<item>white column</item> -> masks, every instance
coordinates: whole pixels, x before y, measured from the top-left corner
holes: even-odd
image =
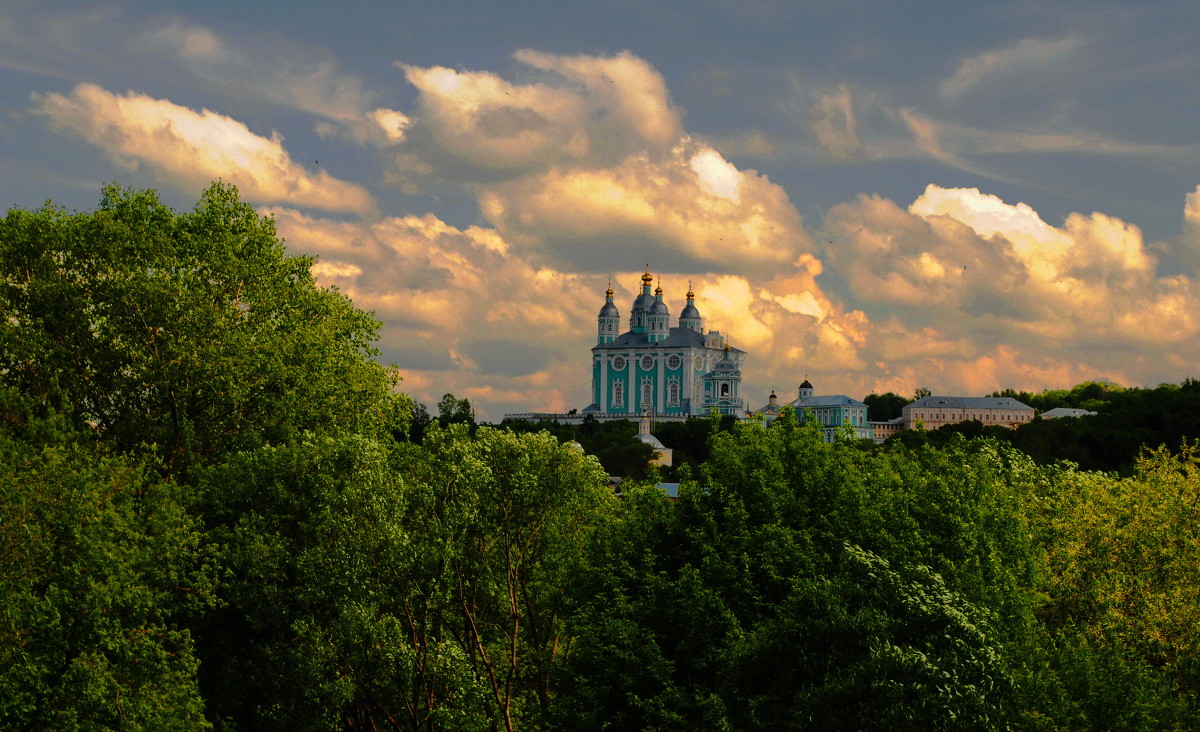
[[[608,361],[607,354],[602,353],[600,357],[600,376],[599,393],[597,403],[601,413],[607,413],[608,384],[607,381],[607,365]]]
[[[658,353],[658,377],[656,386],[657,400],[656,411],[665,411],[665,383],[666,379],[665,372],[665,355],[662,353]]]

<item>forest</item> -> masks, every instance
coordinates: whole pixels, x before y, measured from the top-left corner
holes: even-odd
[[[1200,728],[1200,455],[1189,442],[1139,448],[1124,471],[1088,470],[1069,460],[1035,458],[995,434],[958,434],[867,449],[851,439],[825,444],[819,431],[786,414],[771,425],[700,420],[687,427],[678,501],[661,494],[653,468],[613,493],[602,463],[549,432],[474,425],[465,400],[445,399],[436,420],[405,395],[395,371],[375,361],[379,324],[340,293],[316,286],[307,257],[288,255],[273,226],[227,186],[213,184],[190,212],[175,212],[150,192],[107,187],[95,211],[11,210],[0,224],[0,727],[7,729],[254,730],[617,730],[940,729],[1127,730]]]

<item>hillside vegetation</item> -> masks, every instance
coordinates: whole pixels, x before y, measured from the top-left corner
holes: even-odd
[[[793,418],[707,430],[701,459],[680,469],[680,498],[672,503],[648,481],[613,496],[600,463],[544,431],[520,432],[426,417],[415,439],[413,406],[371,348],[379,325],[338,293],[316,287],[304,257],[287,256],[273,229],[229,188],[213,185],[190,213],[173,213],[150,193],[108,188],[95,212],[11,211],[0,224],[0,694],[0,727],[12,729],[358,730],[1194,729],[1200,727],[1200,520],[1200,458],[1193,449],[1143,451],[1125,477],[1036,461],[1002,441],[953,436],[940,443],[865,450],[849,441],[830,444]]]

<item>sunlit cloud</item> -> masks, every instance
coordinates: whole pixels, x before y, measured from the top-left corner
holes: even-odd
[[[862,143],[857,134],[857,120],[855,116],[851,94],[847,86],[843,84],[836,91],[824,94],[813,109],[812,129],[824,149],[835,158],[852,158],[862,151]]]
[[[1157,275],[1157,262],[1138,227],[1103,213],[1070,214],[1060,227],[1047,223],[1029,205],[1008,203],[975,189],[949,189],[932,186],[906,209],[884,198],[866,196],[833,209],[825,221],[826,263],[847,284],[848,296],[874,319],[865,357],[888,374],[929,372],[932,381],[978,393],[984,385],[1023,383],[1032,388],[1081,377],[1139,378],[1137,374],[1196,351],[1193,343],[1200,330],[1200,294],[1191,278]],[[1131,369],[1130,354],[1144,354],[1145,361]]]
[[[626,52],[610,57],[558,56],[526,50],[516,53],[517,60],[543,72],[543,78],[531,83],[514,83],[490,72],[401,65],[407,79],[419,92],[416,122],[422,135],[410,148],[449,178],[487,182],[497,178],[534,174],[558,165],[601,165],[615,163],[632,154],[667,155],[683,136],[679,116],[671,104],[663,78],[648,63]]]
[[[648,259],[673,270],[710,269],[741,272],[786,264],[811,247],[799,215],[783,190],[753,170],[739,170],[715,149],[687,136],[660,74],[644,61],[626,52],[611,56],[560,56],[525,50],[516,53],[517,60],[544,73],[527,82],[513,83],[493,73],[435,67],[402,67],[419,94],[410,134],[402,148],[411,157],[404,164],[423,164],[421,175],[456,179],[471,187],[485,220],[508,242],[527,255],[538,254],[560,267],[602,272],[614,259],[635,262]]]
[[[329,210],[367,213],[374,209],[373,199],[364,187],[337,179],[325,172],[311,173],[291,159],[276,132],[268,138],[252,133],[244,123],[208,110],[196,111],[167,101],[131,92],[120,96],[93,84],[78,84],[69,94],[49,93],[33,95],[35,113],[47,117],[54,129],[73,134],[103,150],[117,165],[130,171],[145,167],[159,182],[193,191],[218,178],[237,186],[249,201],[280,202]]]
[[[1083,39],[1075,36],[1069,36],[1059,39],[1023,39],[1014,45],[1001,49],[989,51],[963,59],[955,73],[940,84],[939,88],[943,96],[950,98],[957,97],[982,84],[996,78],[1009,76],[1052,64],[1065,58],[1084,45]]]
[[[637,261],[646,257],[678,270],[702,266],[720,271],[756,271],[788,263],[810,247],[810,240],[793,205],[781,188],[752,171],[737,171],[715,151],[689,142],[678,147],[668,159],[655,161],[646,156],[632,156],[609,168],[561,169],[481,188],[479,201],[484,217],[508,239],[526,249],[589,269],[599,269],[614,257]]]
[[[321,118],[316,129],[325,136],[347,136],[359,142],[379,144],[393,144],[402,140],[409,123],[404,113],[379,106],[377,94],[366,89],[361,80],[340,70],[332,55],[320,48],[285,41],[275,36],[236,40],[221,36],[208,27],[177,20],[160,25],[139,35],[132,43],[138,48],[171,57],[188,73],[216,87],[228,95],[259,99],[306,112]]]

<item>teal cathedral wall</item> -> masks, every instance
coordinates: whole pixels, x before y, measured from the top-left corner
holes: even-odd
[[[621,331],[621,316],[609,287],[597,319],[597,343],[592,349],[592,403],[582,411],[598,415],[651,415],[683,417],[708,414],[713,411],[740,416],[746,414],[746,403],[742,393],[742,366],[747,352],[731,346],[719,331],[703,331],[703,321],[690,288],[686,295],[686,303],[675,326],[670,325],[671,316],[660,285],[651,292],[654,279],[648,269],[641,279],[641,292],[634,300],[630,311],[627,330]]]

